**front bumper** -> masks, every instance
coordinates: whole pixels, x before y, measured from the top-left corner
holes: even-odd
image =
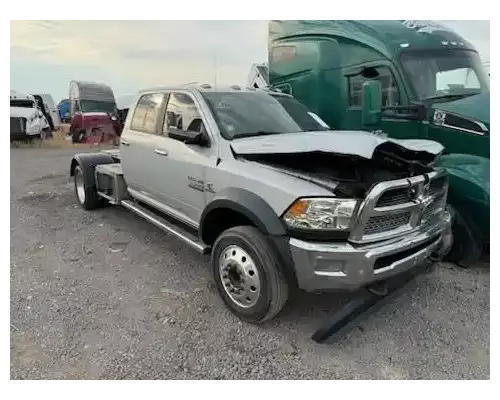
[[[292,238],[289,242],[299,288],[308,291],[347,290],[356,290],[373,282],[383,280],[421,265],[431,259],[438,259],[448,251],[452,244],[451,217],[448,211],[442,213],[434,225],[422,227],[417,231],[399,238],[363,245],[358,245],[347,243],[324,243],[308,242]]]

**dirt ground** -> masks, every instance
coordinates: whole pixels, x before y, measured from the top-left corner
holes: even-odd
[[[480,264],[467,270],[448,264],[439,265],[433,273],[418,278],[409,284],[398,298],[364,320],[337,343],[318,345],[309,338],[314,330],[322,325],[343,299],[333,295],[300,295],[279,318],[261,326],[242,324],[225,309],[212,284],[207,259],[138,217],[118,207],[109,207],[93,212],[85,212],[77,206],[69,173],[71,155],[82,150],[69,147],[62,149],[11,149],[11,379],[485,379],[489,379],[490,283],[489,264]]]

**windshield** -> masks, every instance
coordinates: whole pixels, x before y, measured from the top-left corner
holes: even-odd
[[[25,100],[21,99],[13,100],[11,98],[10,103],[10,107],[14,107],[31,108],[35,108],[34,102],[30,100]]]
[[[444,51],[441,50],[437,51],[412,51],[401,53],[401,59],[403,68],[412,85],[419,100],[423,100],[442,97],[463,96],[471,95],[485,92],[489,92],[489,86],[487,78],[479,56],[476,52],[465,50],[450,50]]]
[[[293,98],[281,95],[271,95],[265,92],[208,92],[203,94],[213,113],[222,135],[227,139],[264,135],[310,131],[326,130],[330,129],[320,123],[321,120],[309,112],[308,108]]]
[[[109,102],[100,101],[86,100],[80,100],[80,108],[82,112],[102,112],[113,113],[115,110],[115,103]]]

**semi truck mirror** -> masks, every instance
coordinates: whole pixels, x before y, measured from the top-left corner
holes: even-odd
[[[381,86],[380,81],[376,80],[369,80],[371,81],[364,82],[362,88],[362,121],[363,125],[373,125],[378,123],[381,115],[382,107],[381,105],[382,101]]]

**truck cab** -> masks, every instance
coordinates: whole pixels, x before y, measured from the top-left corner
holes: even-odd
[[[70,133],[74,142],[80,142],[95,141],[98,136],[101,141],[105,136],[112,138],[119,135],[121,129],[114,94],[111,88],[107,85],[93,82],[77,81],[71,81],[69,95],[70,119],[71,120]]]
[[[444,26],[430,21],[276,21],[269,22],[269,49],[266,79],[254,80],[249,84],[259,86],[267,79],[269,85],[292,95],[310,108],[334,129],[361,129],[399,139],[425,139],[434,140],[444,145],[446,154],[439,161],[450,173],[450,200],[459,221],[466,221],[456,232],[456,245],[450,256],[454,261],[466,263],[476,259],[489,242],[489,159],[490,153],[489,78],[476,50],[469,42]],[[378,80],[380,89],[364,84]],[[379,93],[364,93],[379,89]],[[369,104],[367,100],[379,97]],[[265,71],[265,65],[261,65],[261,71]]]

